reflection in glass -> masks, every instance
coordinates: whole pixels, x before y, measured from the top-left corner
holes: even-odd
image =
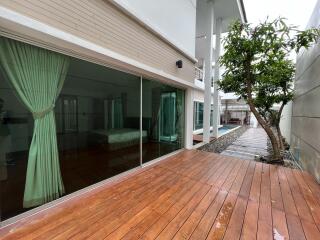
[[[202,129],[203,127],[203,103],[195,101],[194,104],[194,130]]]
[[[143,131],[142,132],[143,138],[142,157],[144,163],[179,149],[183,147],[184,141],[184,92],[183,90],[166,85],[153,81],[143,79],[143,91],[142,124]]]
[[[142,83],[143,92],[141,93],[141,78],[136,76],[63,55],[22,43],[22,47],[35,54],[44,53],[42,57],[53,55],[68,59],[68,66],[65,78],[49,102],[49,108],[39,108],[36,112],[30,111],[20,99],[23,92],[17,93],[17,88],[12,85],[16,76],[9,78],[4,72],[0,72],[0,222],[30,209],[23,203],[25,192],[26,180],[30,180],[27,175],[28,158],[31,142],[36,124],[36,119],[45,118],[49,112],[53,124],[48,124],[40,130],[48,135],[47,129],[55,129],[49,134],[57,145],[55,157],[56,161],[55,170],[61,174],[62,180],[47,177],[50,181],[50,187],[56,188],[58,183],[65,188],[64,194],[69,194],[116,175],[139,166],[141,157],[146,162],[177,150],[184,146],[184,118],[185,110],[183,90],[157,82],[144,79]],[[41,152],[41,156],[36,158],[35,169],[41,164],[41,176],[54,175],[51,164],[46,165],[46,160],[53,154],[48,146],[49,151],[42,151],[43,147],[36,150]],[[47,85],[41,84],[32,84],[23,91],[35,91],[32,87],[41,86],[37,91],[42,98],[33,100],[34,105],[42,102],[47,92]],[[45,76],[55,73],[30,62],[28,66],[36,76],[39,72]],[[41,201],[31,206],[34,207],[62,196],[63,190],[47,199],[42,190]],[[12,63],[6,65],[7,70],[17,71]],[[141,94],[143,99],[142,109],[140,109]],[[31,188],[33,192],[41,191],[37,188]],[[142,156],[140,153],[142,140]],[[39,75],[36,81],[40,81]],[[139,128],[142,121],[142,129]],[[27,78],[22,81],[28,82]]]
[[[203,125],[204,109],[204,103],[202,102],[194,101],[194,130],[198,130],[203,129]],[[210,115],[210,126],[213,126],[213,117],[212,119],[213,111],[213,104],[211,104]]]
[[[67,74],[60,93],[56,101],[54,110],[59,157],[60,169],[66,195],[138,166],[140,162],[140,77],[135,76],[77,59],[71,58]],[[28,156],[33,130],[33,124],[34,120],[31,113],[17,97],[16,91],[5,74],[0,74],[0,167],[0,195],[1,221],[14,216],[31,208],[23,208],[23,202],[26,178]]]

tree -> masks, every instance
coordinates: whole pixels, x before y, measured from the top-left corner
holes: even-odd
[[[279,18],[272,21],[267,20],[261,23],[256,26],[238,21],[231,25],[228,33],[223,41],[225,52],[220,59],[220,63],[225,69],[222,79],[218,82],[219,88],[225,92],[234,92],[245,100],[259,123],[266,132],[271,142],[273,150],[272,162],[283,162],[280,150],[283,146],[282,136],[279,125],[282,111],[284,107],[293,97],[293,84],[295,69],[295,65],[290,58],[290,54],[293,50],[297,52],[302,48],[308,48],[319,38],[320,34],[319,29],[311,29],[304,31],[299,31],[293,26],[288,26],[283,18]],[[271,124],[271,119],[273,119],[277,130],[277,135],[272,131]],[[273,109],[274,104],[280,104],[280,109],[276,113]]]
[[[268,125],[275,127],[277,134],[278,145],[280,150],[284,150],[284,144],[283,137],[281,132],[280,125],[281,116],[285,105],[293,99],[293,88],[292,83],[294,76],[295,68],[291,61],[283,59],[278,62],[276,66],[268,66],[270,71],[271,79],[259,87],[258,91],[254,100],[255,105],[259,112],[262,116]],[[279,110],[273,110],[274,104],[280,104]]]

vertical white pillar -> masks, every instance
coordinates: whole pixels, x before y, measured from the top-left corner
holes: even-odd
[[[185,148],[188,149],[192,149],[193,147],[193,89],[189,88],[185,91],[185,134]]]
[[[219,80],[220,76],[220,68],[219,59],[220,55],[221,39],[221,30],[222,20],[223,19],[219,18],[215,20],[215,32],[216,36],[215,47],[215,55],[214,53],[215,58],[214,79],[214,84],[213,105],[213,137],[217,138],[218,136],[218,128],[220,121],[219,97],[219,95],[217,81]]]
[[[213,1],[207,1],[207,6],[205,16],[206,16],[205,27],[206,31],[205,48],[206,49],[204,57],[205,67],[204,85],[205,87],[204,106],[203,129],[203,142],[208,143],[210,140],[210,130],[211,98],[212,100],[211,92],[212,70],[212,62],[213,40],[213,28],[214,20]]]

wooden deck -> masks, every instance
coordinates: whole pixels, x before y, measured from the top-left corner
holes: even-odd
[[[309,174],[295,170],[214,154],[194,150],[182,152],[175,156],[161,162],[120,182],[107,187],[102,187],[97,191],[70,203],[65,203],[38,216],[20,223],[8,233],[8,227],[0,230],[0,239],[144,239],[193,239],[197,240],[206,239],[274,239],[311,239],[320,239],[320,187]]]

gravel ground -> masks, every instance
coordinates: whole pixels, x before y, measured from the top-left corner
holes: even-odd
[[[214,140],[209,143],[202,146],[198,148],[200,150],[209,152],[220,153],[223,151],[237,139],[246,131],[248,127],[246,126],[241,126],[241,127]],[[284,166],[292,168],[299,169],[298,165],[288,150],[287,150],[282,153],[284,157]],[[268,151],[272,156],[272,149],[270,140],[268,139]],[[256,157],[255,161],[266,162],[263,159],[257,158]],[[267,157],[269,156],[264,156],[264,159]]]
[[[281,153],[284,159],[284,163],[283,166],[295,169],[301,169],[301,168],[298,164],[289,150],[285,150]],[[271,141],[268,138],[268,151],[270,155],[271,156],[273,152],[272,149]]]
[[[241,127],[222,136],[217,139],[212,141],[209,143],[202,146],[198,148],[200,150],[209,152],[220,153],[224,150],[233,142],[245,132],[247,128],[246,126],[241,126]]]

